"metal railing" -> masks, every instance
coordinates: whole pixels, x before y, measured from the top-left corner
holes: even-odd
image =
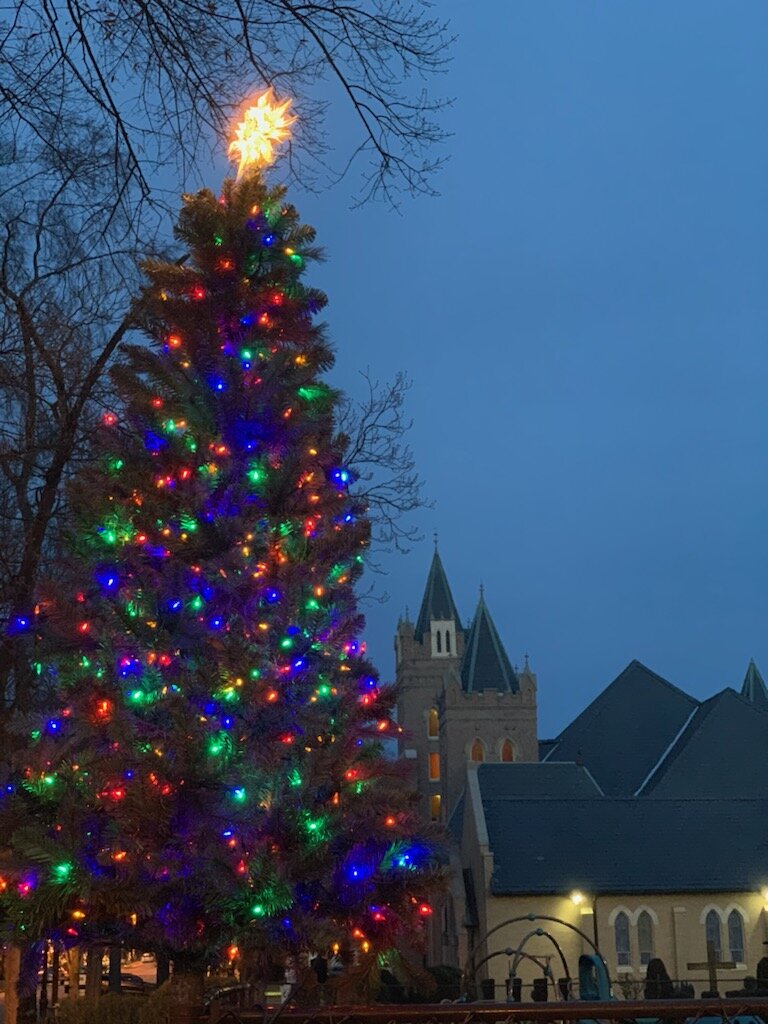
[[[454,1004],[380,1005],[370,1006],[294,1007],[286,1008],[281,1015],[282,1024],[476,1024],[515,1024],[519,1022],[591,1021],[684,1021],[694,1024],[704,1018],[717,1018],[725,1024],[737,1017],[759,1017],[768,1024],[768,998],[745,998],[734,998],[693,1000],[641,1000],[601,1002],[579,1001],[539,1003]],[[225,1014],[229,1024],[254,1024],[265,1020],[264,1010],[230,1010]]]

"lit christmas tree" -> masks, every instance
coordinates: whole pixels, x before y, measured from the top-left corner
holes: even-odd
[[[322,327],[313,321],[327,299],[302,281],[305,265],[318,257],[312,228],[301,225],[282,188],[268,188],[242,137],[240,179],[226,182],[220,199],[207,190],[186,198],[176,233],[189,255],[178,262],[151,262],[140,314],[151,344],[130,346],[113,374],[122,404],[104,416],[97,461],[73,485],[73,594],[54,595],[42,602],[46,654],[38,673],[54,692],[57,710],[33,725],[22,784],[13,798],[32,822],[17,830],[12,844],[30,868],[5,879],[2,900],[16,939],[49,934],[69,941],[124,941],[170,955],[180,970],[212,963],[231,945],[282,952],[321,949],[336,939],[369,957],[416,937],[435,884],[433,851],[395,766],[382,754],[382,741],[393,735],[392,696],[366,660],[354,590],[362,569],[370,528],[333,422],[338,395],[321,379],[334,360]],[[34,624],[12,623],[21,634]]]

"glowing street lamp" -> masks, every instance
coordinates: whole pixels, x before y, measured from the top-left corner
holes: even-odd
[[[295,115],[287,114],[292,102],[290,98],[281,103],[275,102],[274,91],[270,88],[258,96],[254,104],[245,111],[244,118],[239,124],[234,138],[229,147],[229,156],[239,160],[237,176],[238,181],[250,168],[261,168],[271,165],[276,158],[276,147],[290,138],[290,127],[297,119]]]

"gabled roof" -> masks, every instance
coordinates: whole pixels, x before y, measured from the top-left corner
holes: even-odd
[[[558,740],[556,739],[539,739],[538,744],[539,760],[542,761],[546,760],[551,751],[557,746]]]
[[[613,796],[631,796],[641,787],[659,761],[672,745],[692,714],[700,706],[697,701],[634,659],[626,668],[561,734],[556,745],[545,755],[547,761],[572,761],[586,765],[604,793]]]
[[[457,843],[461,843],[463,827],[465,798],[466,793],[463,790],[447,822],[447,827],[449,832],[453,837]]]
[[[454,620],[457,630],[461,628],[461,622],[438,551],[435,548],[424,595],[414,632],[415,638],[421,642],[425,633],[430,631],[430,624],[432,620]]]
[[[702,795],[717,799],[758,798],[768,794],[768,759],[763,755],[768,748],[768,710],[762,711],[728,687],[700,705],[639,792],[642,797],[649,795],[665,799],[694,798]]]
[[[586,767],[570,763],[513,762],[509,763],[482,763],[477,768],[478,783],[483,804],[486,800],[571,799],[603,798],[603,794]]]
[[[461,668],[462,688],[467,692],[477,692],[489,689],[516,693],[519,689],[519,683],[499,636],[481,591],[479,603],[466,642]]]
[[[591,893],[724,892],[759,890],[765,879],[765,865],[768,860],[768,800],[665,800],[650,798],[519,800],[485,797],[482,802],[490,849],[495,860],[491,888],[493,895],[568,893],[577,888]]]
[[[747,670],[741,692],[741,695],[757,707],[764,709],[768,709],[768,689],[753,659],[750,659],[749,665]]]

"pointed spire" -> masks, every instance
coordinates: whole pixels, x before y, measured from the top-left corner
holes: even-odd
[[[430,624],[432,620],[454,621],[457,629],[460,629],[460,619],[436,545],[425,590],[415,629],[415,638],[422,642],[424,634],[430,631]]]
[[[469,693],[487,689],[495,689],[500,691],[517,692],[519,688],[519,683],[497,631],[485,601],[482,587],[477,610],[467,640],[461,668],[462,688]]]
[[[741,692],[742,696],[759,708],[768,710],[768,689],[753,659],[750,659],[749,665],[747,670]]]

